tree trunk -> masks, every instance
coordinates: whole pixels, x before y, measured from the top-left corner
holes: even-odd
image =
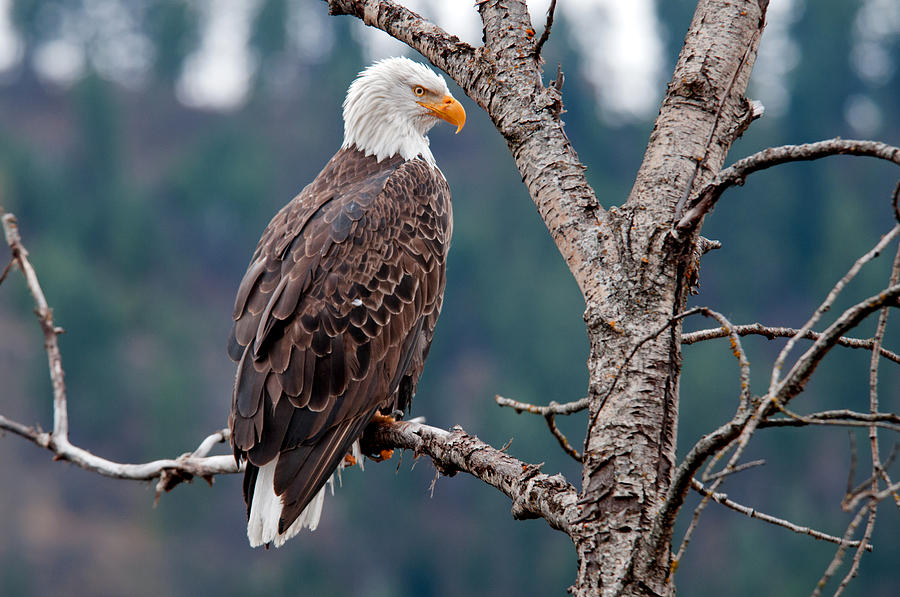
[[[595,268],[599,281],[585,293],[588,305],[585,315],[590,341],[590,416],[585,449],[581,501],[583,522],[573,537],[580,561],[574,595],[669,595],[675,591],[667,581],[670,563],[671,523],[658,525],[657,516],[670,483],[674,466],[678,413],[678,387],[681,364],[680,324],[668,325],[672,317],[683,311],[689,286],[692,238],[678,243],[670,234],[681,199],[703,186],[722,166],[729,146],[750,122],[749,104],[744,96],[763,28],[767,1],[731,2],[708,0],[699,3],[630,196],[624,206],[610,209],[602,240],[603,263]]]

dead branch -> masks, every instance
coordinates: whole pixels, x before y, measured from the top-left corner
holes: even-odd
[[[733,186],[743,184],[747,176],[755,172],[786,163],[800,161],[809,161],[835,155],[851,155],[873,157],[890,161],[900,166],[900,149],[880,142],[861,140],[847,140],[837,138],[814,143],[798,145],[789,145],[767,149],[740,160],[730,167],[723,170],[708,184],[700,191],[694,199],[686,204],[684,214],[674,228],[675,235],[682,236],[688,234],[697,226],[704,216],[712,210],[724,191]]]
[[[555,422],[555,415],[551,414],[545,415],[545,420],[550,431],[557,440],[562,449],[574,459],[579,462],[582,462],[583,456],[573,447],[571,445],[566,437],[557,426]]]
[[[860,523],[866,510],[861,508],[848,525],[842,538],[842,541],[835,554],[819,581],[810,597],[819,597],[824,588],[840,566],[843,561],[844,554],[848,548],[849,539],[853,534]]]
[[[12,432],[52,452],[55,460],[65,460],[85,469],[109,477],[143,481],[156,479],[166,471],[176,471],[189,478],[194,476],[209,477],[219,474],[235,473],[240,471],[232,455],[209,456],[189,455],[175,459],[162,459],[136,464],[120,463],[102,458],[72,444],[68,440],[60,441],[52,433],[44,432],[40,428],[25,426],[0,415],[0,429]],[[205,439],[200,448],[228,440],[227,430],[222,430],[212,434]]]
[[[744,463],[735,467],[729,471],[722,471],[712,474],[704,474],[702,477],[703,482],[708,482],[713,481],[719,478],[739,473],[752,468],[765,465],[766,461],[761,459]]]
[[[553,23],[557,0],[551,0],[550,4],[547,11],[547,15],[545,27],[538,41],[535,46],[534,54],[536,58],[540,58],[543,46],[548,41]]]
[[[730,500],[726,494],[713,492],[696,479],[692,479],[691,485],[694,490],[716,502],[751,518],[755,518],[768,523],[785,528],[794,532],[807,535],[819,540],[830,542],[848,547],[857,547],[862,545],[862,541],[848,541],[810,528],[797,525],[789,521],[772,516]],[[870,544],[865,544],[865,550],[871,552],[874,547]]]
[[[847,511],[852,511],[851,503],[855,504],[854,500],[857,500],[858,496],[864,493],[870,496],[872,480],[878,477],[879,473],[873,473],[865,480],[860,483],[855,487],[853,485],[853,475],[848,475],[848,481],[846,493],[841,503],[842,510]],[[900,445],[895,444],[890,454],[884,463],[884,468],[889,468],[896,457],[900,449]],[[854,454],[851,452],[851,473],[855,469]],[[894,485],[890,484],[891,488]],[[895,500],[898,498],[894,496]]]
[[[865,317],[884,306],[896,306],[897,298],[900,294],[900,284],[895,284],[844,311],[838,319],[828,327],[822,335],[796,362],[783,381],[781,381],[774,393],[770,394],[773,400],[777,400],[782,404],[786,404],[804,388],[807,381],[816,367],[844,333],[858,325]],[[773,379],[777,378],[773,372]]]
[[[468,434],[458,427],[448,431],[411,421],[390,423],[380,421],[367,429],[364,441],[377,445],[412,450],[417,457],[424,454],[431,458],[439,472],[449,476],[459,471],[466,472],[498,489],[512,500],[512,513],[515,519],[543,518],[554,528],[569,533],[572,522],[578,518],[577,491],[559,474],[550,476],[540,472],[540,466],[522,462]]]
[[[408,9],[389,0],[327,0],[330,15],[347,15],[356,17],[369,26],[376,27],[422,53],[436,66],[449,74],[456,80],[457,62],[474,57],[474,48]]]
[[[777,338],[797,336],[800,330],[795,328],[763,326],[759,323],[744,325],[737,325],[733,327],[734,332],[740,336],[757,335],[763,336],[770,340]],[[688,345],[703,341],[720,338],[728,336],[728,331],[720,327],[686,333],[682,335],[682,344]],[[837,338],[836,345],[857,349],[872,350],[875,344],[874,339],[865,339],[843,337]],[[879,346],[879,354],[890,361],[900,364],[900,355]],[[822,335],[818,332],[808,330],[801,338],[811,340],[818,340]]]
[[[22,243],[16,218],[12,213],[2,215],[2,224],[6,241],[12,253],[12,259],[24,276],[28,288],[35,302],[35,312],[44,335],[44,343],[47,354],[54,397],[53,402],[54,419],[52,436],[57,441],[68,443],[68,422],[66,400],[66,391],[57,335],[63,331],[54,324],[52,314],[33,268],[28,258],[28,252]]]
[[[567,415],[582,411],[588,407],[588,398],[582,398],[576,401],[560,404],[552,400],[547,406],[540,406],[522,402],[508,398],[499,395],[495,395],[495,401],[499,406],[513,408],[519,415],[523,412],[544,416],[551,415]]]
[[[883,307],[880,311],[874,338],[875,343],[871,353],[869,382],[870,388],[870,414],[876,414],[879,410],[879,400],[878,387],[880,358],[878,353],[882,344],[890,311],[889,307]],[[872,483],[872,488],[876,493],[880,486],[880,481],[884,480],[888,486],[892,485],[892,481],[881,461],[880,447],[878,433],[878,425],[870,424],[869,429],[870,449],[873,473],[875,478]],[[900,280],[900,245],[898,247],[892,266],[889,285],[896,285]],[[858,566],[858,558],[855,557],[851,572],[854,577]],[[870,522],[867,526],[867,533],[871,532],[868,527],[874,524],[874,510]],[[851,577],[848,573],[847,581]]]
[[[900,415],[893,413],[863,413],[845,409],[841,409],[817,412],[805,415],[796,414],[784,408],[778,410],[788,415],[787,417],[767,418],[759,423],[760,428],[771,427],[798,427],[810,425],[833,425],[853,427],[869,427],[873,424],[891,430],[900,432]]]
[[[126,464],[105,459],[70,443],[68,436],[67,398],[62,361],[57,339],[62,330],[56,326],[36,273],[28,258],[28,252],[22,241],[15,216],[8,213],[2,216],[2,224],[6,241],[10,248],[14,264],[22,272],[27,286],[35,302],[35,312],[43,332],[53,390],[53,430],[47,433],[36,427],[30,427],[0,416],[0,428],[25,438],[53,453],[54,459],[68,461],[80,467],[109,477],[137,480],[149,480],[175,474],[182,480],[189,480],[195,475],[211,480],[214,475],[238,472],[239,468],[231,455],[207,456],[214,444],[227,441],[229,431],[223,430],[212,434],[204,440],[195,452],[175,459],[164,459],[138,464]],[[166,488],[170,489],[178,483],[170,481]]]
[[[582,462],[582,455],[571,445],[566,437],[559,429],[555,422],[555,414],[569,415],[584,410],[588,407],[588,398],[583,398],[577,401],[562,404],[552,401],[546,406],[538,406],[495,395],[495,401],[499,406],[512,408],[519,414],[526,411],[530,413],[543,416],[549,429],[564,451],[578,461]]]

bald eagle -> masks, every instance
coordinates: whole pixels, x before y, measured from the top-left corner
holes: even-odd
[[[445,262],[453,228],[449,188],[429,148],[428,132],[440,119],[462,129],[466,111],[449,92],[444,79],[425,66],[405,58],[391,58],[368,66],[351,84],[343,105],[344,143],[314,180],[274,216],[264,231],[237,292],[228,352],[237,365],[229,422],[235,459],[246,462],[243,491],[248,517],[248,537],[252,546],[280,545],[306,527],[313,531],[319,522],[326,485],[336,469],[360,457],[358,440],[376,413],[407,412],[429,350],[445,287]]]

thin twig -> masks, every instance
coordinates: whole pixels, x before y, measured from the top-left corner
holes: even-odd
[[[849,547],[850,538],[862,520],[865,509],[860,509],[848,525],[841,542],[836,552],[819,581],[810,597],[820,597],[823,589],[834,574],[841,565],[843,561],[844,554]]]
[[[847,492],[841,503],[842,510],[847,511],[851,511],[862,497],[867,497],[872,495],[871,487],[873,479],[877,478],[880,475],[876,472],[871,474],[870,476],[855,487],[852,486],[852,479],[848,481],[848,487]],[[895,444],[890,454],[884,464],[884,468],[889,467],[898,454],[898,445]],[[888,487],[898,487],[893,483],[888,483]]]
[[[851,565],[850,569],[842,580],[834,594],[834,597],[839,597],[843,592],[851,580],[857,575],[862,556],[864,552],[863,545],[867,545],[874,530],[877,511],[877,503],[873,500],[869,502],[867,523],[859,546],[857,546]]]
[[[556,415],[569,415],[583,410],[588,407],[589,401],[587,397],[574,401],[561,404],[552,400],[547,406],[540,406],[522,402],[508,398],[499,395],[495,395],[495,401],[499,406],[512,408],[518,413],[527,412],[538,415],[545,416],[549,414]]]
[[[15,258],[11,258],[0,275],[0,286],[5,281],[12,267],[15,262]]]
[[[846,495],[849,495],[853,488],[853,481],[855,477],[855,473],[858,462],[858,455],[855,436],[852,430],[848,430],[850,457],[850,464],[848,474]]]
[[[696,479],[692,479],[691,485],[694,490],[718,503],[743,514],[751,518],[755,518],[768,523],[785,528],[794,532],[807,535],[816,539],[850,547],[858,547],[862,545],[862,541],[848,541],[810,528],[797,525],[789,521],[772,516],[730,500],[726,494],[713,492]],[[864,549],[871,552],[873,548],[871,544],[865,543]]]
[[[863,413],[845,409],[838,409],[801,415],[789,410],[783,404],[778,404],[776,408],[787,416],[783,418],[776,418],[768,417],[760,423],[760,428],[773,427],[797,427],[809,425],[832,425],[852,427],[868,427],[873,424],[887,429],[900,432],[900,416],[896,413]]]
[[[785,337],[796,337],[800,330],[796,328],[763,326],[759,323],[745,325],[737,325],[732,328],[739,336],[760,335],[770,339]],[[729,333],[720,327],[690,332],[682,335],[682,344],[688,345],[703,341],[726,337]],[[874,345],[874,340],[844,337],[837,338],[836,344],[850,348],[872,350]],[[900,364],[900,355],[881,347],[878,353],[883,357],[893,362]],[[816,341],[822,336],[819,332],[808,330],[801,338]]]
[[[703,481],[708,482],[713,481],[719,478],[742,472],[751,468],[766,465],[766,460],[761,459],[752,461],[736,466],[731,471],[722,471],[712,474],[703,476]]]
[[[851,510],[857,507],[862,500],[869,498],[874,499],[879,502],[889,497],[900,489],[900,481],[877,492],[868,491],[859,493],[846,503],[846,508]]]
[[[900,181],[899,179],[892,194],[891,203],[895,218],[899,224],[900,222],[900,206],[898,206],[898,201],[900,201]]]
[[[723,330],[727,331],[731,341],[731,345],[732,353],[738,361],[740,369],[740,400],[742,405],[748,405],[750,400],[750,365],[746,353],[742,347],[739,336],[734,330],[733,324],[721,314],[710,309],[704,308],[703,315],[714,318],[720,325]]]
[[[802,391],[816,367],[836,343],[837,339],[856,326],[872,313],[884,306],[896,306],[900,291],[900,284],[895,284],[845,310],[798,359],[783,380],[778,384],[777,388],[769,393],[772,402],[777,401],[785,405],[795,396]],[[777,378],[777,374],[773,372],[773,379]]]
[[[554,19],[554,15],[556,7],[557,0],[551,0],[547,13],[547,17],[545,27],[540,37],[535,46],[534,54],[535,58],[540,58],[542,49],[549,38]]]
[[[526,412],[543,416],[549,429],[565,452],[581,463],[582,456],[569,442],[565,435],[560,431],[555,422],[555,414],[568,415],[587,409],[589,402],[587,397],[579,400],[562,404],[552,401],[546,406],[538,406],[495,395],[495,401],[499,406],[512,408],[519,414]]]
[[[548,414],[544,417],[549,429],[559,443],[563,450],[578,462],[583,462],[583,457],[576,449],[572,447],[565,435],[560,431],[555,422],[555,414]]]
[[[31,293],[36,305],[35,312],[44,335],[44,342],[47,355],[54,396],[53,403],[53,437],[57,442],[68,443],[68,423],[66,390],[60,352],[57,337],[60,329],[55,326],[52,314],[35,272],[28,258],[28,252],[22,243],[17,221],[13,213],[2,214],[2,224],[6,241]]]

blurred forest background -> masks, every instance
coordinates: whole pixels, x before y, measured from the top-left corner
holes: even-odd
[[[59,326],[69,394],[72,441],[104,457],[131,462],[177,456],[226,423],[234,368],[224,352],[234,293],[264,225],[326,162],[342,140],[340,105],[348,82],[371,60],[403,49],[349,18],[328,17],[326,4],[312,0],[0,0],[0,206],[15,214]],[[0,439],[0,595],[357,595],[362,596],[561,595],[575,577],[575,553],[567,538],[540,521],[513,522],[506,497],[464,475],[436,481],[430,461],[414,464],[411,455],[344,474],[343,486],[326,504],[321,527],[275,551],[249,549],[238,475],[179,487],[153,508],[153,485],[111,480],[50,460],[46,452],[11,435]],[[587,349],[580,294],[540,221],[502,140],[483,113],[456,89],[470,120],[458,137],[446,126],[431,133],[435,155],[452,188],[456,221],[444,311],[412,414],[444,428],[456,424],[498,447],[512,437],[511,453],[580,484],[580,468],[556,446],[540,418],[499,409],[494,393],[534,403],[575,400],[585,394]],[[894,224],[888,198],[899,173],[884,163],[841,157],[759,173],[727,196],[708,219],[703,234],[725,244],[703,260],[701,294],[690,301],[720,310],[736,323],[799,326],[848,266]],[[770,145],[843,137],[870,137],[900,146],[900,6],[893,0],[772,0],[767,31],[749,95],[767,105],[767,112],[733,148],[729,162]],[[545,53],[548,80],[563,65],[567,130],[605,207],[623,202],[628,192],[695,4],[688,0],[622,2],[564,0]],[[833,546],[753,521],[712,503],[676,576],[680,595],[786,595],[808,594],[834,552]],[[847,431],[828,428],[760,432],[746,455],[769,463],[729,481],[729,497],[767,512],[840,536],[850,516],[839,509],[850,465]],[[18,273],[0,288],[0,414],[50,427],[50,388],[42,339]],[[737,372],[725,340],[685,348],[679,445],[682,451],[733,413],[738,389]],[[827,358],[797,409],[868,408],[868,353],[839,348]],[[900,586],[900,514],[886,501],[851,595],[894,596]],[[479,42],[473,2],[419,2],[412,6]],[[891,256],[884,256],[854,283],[840,309],[886,283]],[[758,393],[781,343],[747,338]],[[897,367],[886,365],[882,378],[882,409],[900,411]],[[579,448],[586,423],[583,412],[560,424]],[[546,2],[532,6],[536,29],[542,29]]]

